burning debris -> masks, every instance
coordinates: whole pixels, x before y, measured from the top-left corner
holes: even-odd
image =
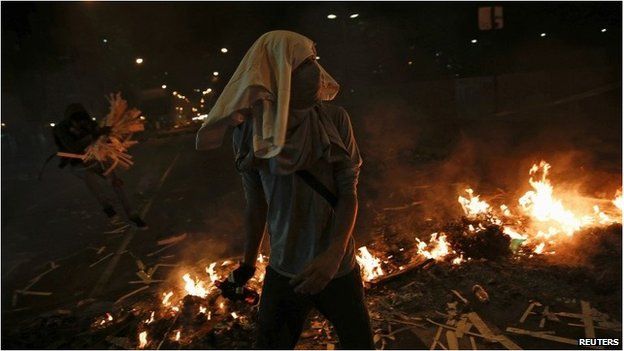
[[[480,317],[457,311],[452,322],[441,323],[433,321],[434,315],[413,316],[415,312],[443,304],[445,293],[464,305],[485,304],[508,304],[520,295],[525,296],[541,288],[525,281],[526,289],[498,283],[502,271],[524,270],[534,262],[541,264],[552,258],[575,254],[590,247],[596,247],[595,253],[586,255],[587,264],[595,271],[602,269],[606,272],[594,278],[608,286],[614,286],[622,274],[605,268],[621,254],[621,216],[622,194],[618,191],[614,200],[600,201],[605,211],[584,199],[577,204],[561,200],[560,194],[548,178],[549,165],[544,162],[533,166],[529,173],[530,190],[518,199],[516,205],[496,204],[483,198],[470,188],[457,197],[457,207],[463,211],[462,218],[432,227],[426,239],[414,235],[408,239],[403,236],[376,242],[358,249],[356,258],[369,291],[369,304],[378,346],[383,348],[393,341],[398,334],[424,328],[427,319],[442,330],[456,334],[457,341],[440,332],[433,346],[439,346],[443,342],[449,346],[478,339],[509,344],[500,333],[478,327],[473,321]],[[236,265],[233,259],[212,262],[180,269],[178,265],[158,264],[150,269],[137,262],[138,269],[150,279],[141,278],[146,285],[118,299],[116,305],[123,301],[130,306],[107,311],[89,321],[93,333],[108,333],[107,342],[122,348],[251,348],[257,300],[260,293],[268,257],[260,255],[257,262],[258,268],[245,293],[253,299],[228,299],[223,281]],[[338,342],[328,322],[316,315],[311,317],[310,329],[304,332],[301,342],[332,347]],[[158,266],[178,267],[170,280],[151,280]],[[160,282],[160,289],[148,299],[144,298],[146,292],[153,282]],[[491,265],[505,265],[504,269],[497,266],[486,280],[484,270]],[[177,236],[161,245],[173,245],[187,237]],[[444,284],[443,291],[427,291]],[[504,273],[520,280],[516,273]],[[448,286],[449,281],[461,286]],[[532,336],[545,334],[532,331]],[[125,337],[117,337],[122,329]],[[132,304],[131,295],[138,301]]]
[[[233,259],[210,263],[201,274],[196,274],[191,270],[179,275],[177,286],[159,293],[159,297],[148,301],[140,301],[132,307],[118,311],[119,316],[115,318],[111,312],[107,312],[104,317],[99,317],[92,325],[92,329],[105,329],[113,326],[117,320],[126,322],[132,319],[137,334],[133,348],[165,348],[180,347],[203,339],[213,347],[218,347],[215,343],[216,335],[234,330],[249,331],[256,311],[253,305],[257,303],[257,299],[249,302],[226,299],[222,290],[219,286],[235,265]],[[261,255],[258,259],[259,269],[250,281],[248,289],[259,292],[264,276],[264,270],[267,259]],[[251,347],[251,340],[247,337],[247,347]],[[131,338],[126,342],[132,346]]]
[[[480,198],[472,188],[465,189],[465,193],[458,196],[457,200],[464,214],[462,218],[439,227],[437,231],[431,234],[428,241],[415,238],[415,245],[404,245],[400,250],[413,258],[420,256],[438,261],[445,261],[456,265],[470,260],[479,259],[498,260],[515,255],[551,255],[556,253],[558,247],[567,243],[575,234],[583,232],[592,227],[606,227],[615,223],[621,223],[621,213],[622,197],[620,189],[615,195],[615,199],[607,201],[597,199],[596,202],[607,203],[611,206],[610,212],[604,211],[595,203],[588,203],[588,199],[572,194],[566,194],[567,203],[560,199],[558,193],[548,177],[551,167],[545,160],[530,167],[528,184],[532,188],[518,199],[515,207],[501,204],[497,207]],[[367,282],[383,277],[383,272],[391,272],[405,266],[405,262],[397,264],[386,260],[381,261],[373,255],[364,247],[359,250],[358,261],[363,267],[363,277]],[[384,257],[384,253],[379,253],[377,257]]]

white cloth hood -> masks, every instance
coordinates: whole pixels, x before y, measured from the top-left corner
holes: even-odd
[[[244,118],[240,111],[251,109],[254,104],[261,102],[263,107],[262,123],[254,123],[259,130],[254,131],[253,147],[255,156],[261,158],[270,158],[279,154],[285,142],[288,121],[291,87],[291,74],[301,63],[316,56],[315,43],[306,37],[297,33],[282,30],[269,32],[261,36],[249,49],[208,115],[197,134],[196,145],[197,150],[213,149],[221,145],[226,128],[230,125],[237,125],[243,122]],[[325,101],[334,99],[340,89],[338,83],[319,65],[321,72],[320,76],[319,99]]]

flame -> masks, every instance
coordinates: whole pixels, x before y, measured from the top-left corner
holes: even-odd
[[[163,293],[163,297],[162,304],[166,306],[169,306],[171,304],[170,299],[173,295],[173,293],[174,292],[170,291],[166,293]]]
[[[624,206],[624,198],[623,198],[621,189],[619,190],[617,190],[614,200],[612,202],[621,212]]]
[[[506,226],[503,228],[503,232],[508,235],[511,239],[517,239],[524,240],[528,238],[526,236],[521,234],[514,229],[508,226]]]
[[[181,331],[179,330],[177,330],[175,334],[175,341],[179,341],[181,336]]]
[[[501,212],[502,212],[504,216],[511,217],[512,215],[512,214],[508,206],[504,204],[500,206]]]
[[[238,314],[235,312],[231,312],[231,316],[235,319],[239,318],[238,317]]]
[[[216,272],[215,269],[217,262],[213,262],[206,268],[206,272],[207,272],[210,278],[212,284],[213,283],[221,278],[219,276]]]
[[[476,217],[479,215],[488,213],[490,209],[490,205],[486,202],[479,199],[479,196],[473,196],[474,191],[470,188],[464,189],[468,194],[468,198],[462,197],[461,194],[458,198],[459,203],[460,203],[465,214],[469,217]]]
[[[449,245],[446,239],[446,235],[443,233],[433,233],[430,238],[429,243],[424,242],[417,238],[415,239],[418,243],[417,245],[418,253],[424,256],[429,259],[441,260],[451,252]]]
[[[463,254],[460,254],[460,256],[454,258],[451,262],[454,265],[458,265],[464,262]]]
[[[147,331],[143,331],[139,333],[139,344],[138,348],[142,348],[141,349],[146,347],[148,343],[147,335]]]
[[[577,231],[586,223],[572,212],[564,207],[561,201],[553,196],[553,187],[547,177],[551,166],[543,160],[539,165],[534,164],[529,171],[530,176],[529,183],[533,189],[525,193],[519,200],[520,207],[536,221],[551,223],[556,233],[561,232],[570,235]],[[541,171],[541,178],[536,181],[533,177]]]
[[[184,286],[185,292],[189,295],[196,296],[204,298],[209,294],[205,286],[203,281],[199,280],[195,280],[191,278],[189,272],[182,277],[185,282],[185,288]]]
[[[543,253],[544,247],[545,247],[545,243],[541,242],[543,243],[538,244],[533,251],[534,253],[539,254]]]
[[[364,245],[358,249],[358,253],[355,258],[362,269],[362,276],[365,281],[371,281],[380,276],[384,274],[384,272],[381,266],[381,261],[377,258],[372,255]]]
[[[200,315],[201,313],[205,314],[207,312],[207,308],[203,306],[199,306],[199,311]]]
[[[566,193],[566,204],[559,197],[561,190],[555,188],[548,177],[552,166],[543,160],[538,164],[533,164],[529,171],[529,184],[531,189],[518,199],[518,208],[525,217],[515,217],[509,207],[503,203],[498,210],[479,198],[471,188],[466,189],[469,198],[459,196],[458,200],[467,217],[474,218],[483,215],[488,222],[502,227],[502,231],[512,239],[522,240],[521,246],[530,242],[535,245],[533,252],[538,254],[544,253],[547,245],[549,249],[548,254],[554,253],[551,247],[557,243],[556,239],[558,235],[563,234],[570,236],[582,229],[591,225],[605,225],[621,221],[604,212],[598,205],[589,206],[586,198],[570,193]],[[615,199],[610,202],[621,211],[624,204],[621,189],[615,193]],[[470,233],[477,233],[485,227],[480,223],[477,228],[470,223],[467,228]],[[419,242],[419,249],[432,253],[426,249],[426,244]]]
[[[614,222],[607,214],[601,211],[598,205],[594,205],[593,208],[595,217],[597,218],[599,223],[602,224],[609,224]]]
[[[150,323],[154,322],[155,318],[155,311],[152,311],[150,316],[151,317],[144,322],[147,324],[152,324]]]

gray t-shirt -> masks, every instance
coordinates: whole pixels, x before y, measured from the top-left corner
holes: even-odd
[[[330,237],[335,219],[333,208],[327,201],[296,174],[275,175],[268,171],[268,167],[257,167],[240,171],[246,199],[250,201],[266,200],[268,205],[267,222],[271,248],[269,266],[284,276],[292,277],[301,272],[312,259],[326,250],[331,241]],[[321,158],[306,169],[336,195],[348,193],[356,194],[361,159],[347,112],[342,108],[322,103],[323,118],[334,126],[344,147],[349,155],[341,160]],[[354,241],[351,236],[336,277],[349,273],[356,266]],[[236,128],[233,135],[234,152],[238,155],[241,144],[251,139],[251,123],[247,121]]]

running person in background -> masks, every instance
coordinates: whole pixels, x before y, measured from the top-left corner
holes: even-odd
[[[289,31],[272,31],[260,37],[245,56],[197,135],[197,149],[208,149],[219,145],[226,125],[236,125],[233,140],[237,168],[241,176],[246,199],[245,222],[246,241],[244,259],[228,279],[242,286],[253,276],[257,257],[265,229],[268,229],[271,250],[259,308],[257,347],[261,349],[293,349],[297,343],[307,316],[314,306],[334,325],[341,347],[347,349],[374,349],[368,312],[365,304],[363,286],[355,255],[354,241],[352,234],[357,212],[357,186],[361,160],[348,114],[344,109],[324,102],[333,99],[340,87],[317,62],[314,42],[303,36]]]
[[[86,163],[76,158],[61,157],[59,167],[63,168],[70,164],[72,174],[84,180],[87,187],[102,207],[104,213],[112,220],[117,219],[117,214],[110,200],[106,195],[100,183],[104,181],[110,181],[111,185],[129,220],[133,222],[138,229],[147,229],[147,225],[132,208],[125,194],[123,187],[123,182],[113,171],[104,177],[104,167],[96,161]],[[92,119],[81,104],[73,103],[66,108],[64,119],[53,128],[54,139],[59,151],[77,154],[84,154],[86,148],[94,142],[101,136],[110,132],[110,127],[100,127]]]

